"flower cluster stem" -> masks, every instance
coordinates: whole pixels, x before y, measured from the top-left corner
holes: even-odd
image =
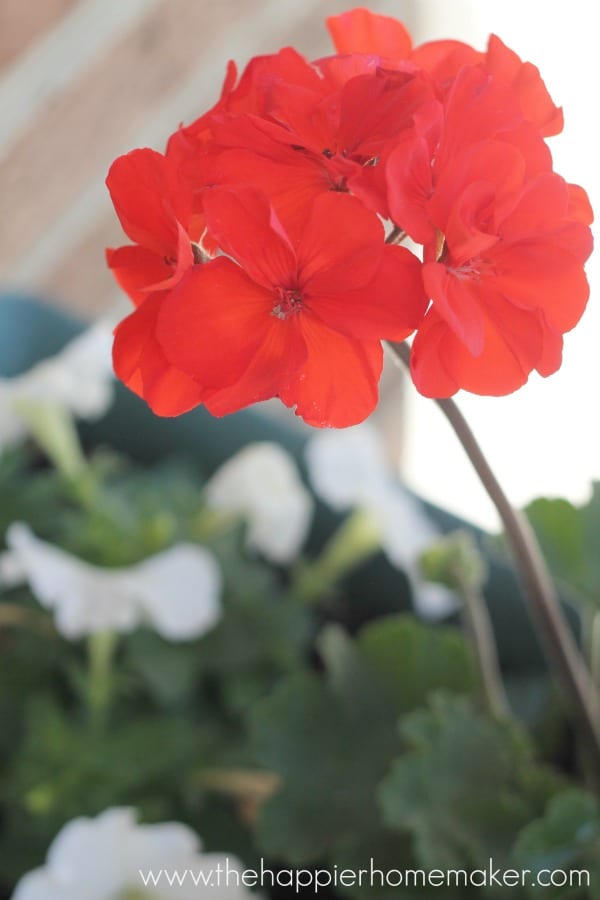
[[[498,512],[510,543],[518,571],[529,599],[531,613],[550,667],[569,702],[568,707],[580,730],[596,757],[600,762],[600,708],[594,684],[566,621],[540,549],[529,523],[510,503],[460,410],[451,399],[437,399],[437,404],[449,422]],[[410,362],[410,347],[406,344],[390,343],[391,349],[407,368]]]

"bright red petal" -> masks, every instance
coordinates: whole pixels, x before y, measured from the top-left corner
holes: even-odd
[[[237,260],[253,281],[267,288],[290,285],[296,274],[296,261],[292,247],[275,216],[267,198],[264,194],[252,188],[242,186],[238,188],[213,188],[205,192],[204,203],[208,229],[223,251]]]
[[[411,371],[414,382],[419,392],[428,397],[449,397],[461,388],[476,394],[494,396],[509,394],[525,384],[532,370],[536,367],[544,375],[550,374],[560,366],[562,342],[560,335],[548,327],[540,312],[529,313],[511,306],[498,298],[497,302],[489,304],[486,313],[483,351],[475,357],[432,308],[428,314],[413,343],[411,353]]]
[[[163,257],[148,249],[138,246],[124,246],[116,249],[106,249],[106,255],[107,263],[118,283],[137,306],[148,298],[148,286],[162,281],[173,274],[173,267],[164,261]]]
[[[440,263],[430,262],[423,265],[423,278],[426,292],[433,302],[434,308],[438,314],[454,332],[459,340],[475,355],[479,354],[483,351],[485,324],[481,308],[481,290],[478,283],[469,277],[463,278],[452,273],[447,267]]]
[[[308,352],[307,361],[300,371],[280,394],[282,401],[288,406],[296,406],[296,414],[302,417],[308,424],[318,427],[347,427],[363,421],[375,408],[378,398],[378,382],[381,374],[383,355],[381,344],[377,342],[363,342],[342,335],[329,329],[320,322],[309,315],[298,317]]]
[[[359,288],[365,285],[374,277],[382,257],[384,246],[384,232],[382,224],[376,215],[366,209],[357,199],[346,194],[332,192],[316,197],[298,248],[299,280],[301,285],[314,296]]]
[[[138,149],[118,158],[111,166],[106,181],[116,211],[125,232],[131,240],[162,256],[176,257],[178,244],[177,222],[187,229],[192,212],[192,190],[181,177],[175,164],[152,149]]]
[[[494,259],[497,273],[494,279],[494,286],[514,304],[527,309],[539,309],[543,311],[554,328],[563,333],[573,328],[583,314],[589,295],[589,287],[580,257],[564,247],[570,243],[576,246],[578,242],[577,234],[571,243],[559,232],[555,234],[523,241],[496,251]],[[567,230],[581,233],[582,243],[590,240],[587,227],[574,222]]]
[[[279,395],[306,362],[307,352],[303,336],[298,324],[298,318],[293,316],[285,320],[273,319],[269,330],[241,379],[230,387],[217,392],[206,401],[207,408],[213,415],[222,416],[238,410],[254,403],[264,401]]]
[[[564,124],[562,110],[554,104],[536,66],[528,62],[524,62],[496,36],[492,35],[489,40],[486,58],[486,67],[492,75],[511,87],[517,95],[524,117],[535,125],[545,138],[561,132]]]
[[[405,248],[394,246],[386,246],[380,267],[374,279],[366,286],[358,290],[318,296],[307,301],[307,305],[312,312],[325,322],[327,326],[349,336],[364,340],[403,340],[420,324],[427,307],[427,300],[423,286],[421,262]]]
[[[313,158],[286,146],[272,142],[268,146],[271,155],[260,155],[249,150],[226,149],[218,153],[211,167],[211,182],[216,185],[252,185],[267,195],[293,244],[297,245],[305,226],[312,202],[319,194],[329,191],[330,186],[324,167],[315,164]]]
[[[337,52],[344,54],[360,53],[375,54],[395,60],[409,58],[412,46],[410,34],[402,23],[391,17],[375,14],[364,8],[358,8],[336,16],[326,18],[327,26]]]
[[[113,361],[116,375],[131,390],[146,401],[155,414],[163,416],[175,416],[186,412],[202,402],[204,394],[199,384],[168,362],[161,347],[156,338],[156,323],[164,297],[163,293],[148,295],[142,305],[116,327],[113,351]]]
[[[157,336],[170,362],[193,377],[206,388],[219,389],[229,386],[241,378],[268,334],[273,320],[271,313],[275,299],[272,294],[249,279],[241,268],[224,256],[191,269],[173,291],[167,295],[158,319]]]
[[[446,87],[450,85],[452,81],[463,66],[471,66],[476,65],[482,61],[485,56],[469,45],[455,40],[437,40],[422,44],[415,48],[410,59],[418,66],[431,73],[441,87],[443,93]]]

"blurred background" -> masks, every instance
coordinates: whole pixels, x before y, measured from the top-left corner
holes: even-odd
[[[311,58],[325,55],[330,48],[323,17],[352,7],[351,0],[126,0],[0,0],[0,288],[35,295],[80,317],[91,319],[122,302],[104,263],[104,247],[123,241],[104,186],[105,173],[114,157],[138,145],[161,148],[178,123],[193,119],[217,98],[228,58],[242,65],[251,57],[291,43]],[[456,37],[482,48],[490,31],[496,32],[518,53],[538,65],[556,102],[566,109],[566,133],[552,142],[558,172],[588,188],[593,205],[600,195],[600,177],[597,170],[596,53],[591,1],[509,0],[372,0],[369,8],[404,19],[418,42],[440,37]],[[511,497],[520,504],[541,493],[585,499],[591,478],[600,478],[600,429],[596,422],[595,388],[600,382],[600,355],[596,346],[600,316],[593,297],[582,324],[566,340],[564,369],[547,381],[535,378],[517,395],[499,400],[462,395],[459,400]],[[413,389],[399,390],[396,372],[388,372],[382,388],[382,401],[377,414],[408,482],[425,496],[486,526],[495,526],[495,516],[453,437],[432,403],[417,397]],[[598,283],[598,265],[593,259],[589,267],[592,286]]]

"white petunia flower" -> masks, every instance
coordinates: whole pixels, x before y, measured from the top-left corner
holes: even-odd
[[[57,354],[39,362],[27,371],[11,378],[0,378],[0,446],[14,443],[24,438],[28,432],[28,426],[20,410],[26,405],[56,406],[70,410],[74,416],[86,419],[99,418],[109,407],[113,399],[114,379],[111,357],[112,334],[107,322],[99,321],[71,341]]]
[[[206,486],[207,502],[212,508],[244,517],[248,525],[247,542],[249,547],[260,552],[269,560],[276,563],[288,563],[296,557],[307,535],[313,514],[313,500],[300,479],[296,464],[291,455],[276,443],[261,442],[248,445],[232,457],[216,471]]]
[[[95,818],[77,818],[66,824],[55,838],[48,852],[45,865],[25,875],[17,885],[11,900],[144,900],[190,900],[213,897],[223,900],[244,900],[253,896],[242,884],[240,863],[235,857],[203,852],[200,840],[190,828],[178,823],[138,825],[134,809],[113,807]]]
[[[54,611],[56,627],[63,636],[72,640],[96,632],[110,630],[125,633],[146,622],[165,638],[172,641],[190,640],[200,636],[214,627],[221,617],[221,574],[216,560],[206,548],[188,544],[179,544],[129,567],[103,568],[88,563],[51,544],[37,538],[25,524],[13,523],[7,531],[6,541],[9,549],[4,558],[3,571],[12,583],[27,582],[41,605]]]
[[[354,509],[367,511],[380,530],[382,548],[391,564],[404,570],[411,579],[416,610],[424,617],[434,619],[445,616],[456,608],[456,597],[444,587],[424,582],[418,568],[418,557],[440,534],[422,506],[400,483],[387,465],[382,443],[376,430],[366,423],[349,429],[319,432],[307,442],[306,457],[310,481],[316,493],[332,508],[339,512]]]

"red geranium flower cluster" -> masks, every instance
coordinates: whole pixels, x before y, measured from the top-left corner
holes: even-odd
[[[220,99],[211,110],[172,136],[163,155],[147,148],[117,158],[106,180],[123,229],[133,244],[108,251],[108,264],[137,307],[115,330],[114,361],[117,375],[160,415],[178,415],[201,403],[217,416],[277,396],[312,425],[344,427],[363,420],[376,406],[384,340],[401,341],[415,331],[411,357],[412,375],[419,392],[432,397],[448,397],[461,388],[480,394],[504,395],[523,385],[533,369],[546,376],[560,367],[563,334],[577,324],[589,295],[583,265],[591,251],[591,210],[584,191],[555,175],[545,138],[562,130],[562,114],[551,99],[537,70],[492,36],[485,54],[457,41],[436,41],[414,48],[403,24],[361,8],[327,20],[337,54],[311,63],[291,48],[251,60],[240,78],[231,62]],[[398,245],[406,236],[424,248],[419,256]]]

